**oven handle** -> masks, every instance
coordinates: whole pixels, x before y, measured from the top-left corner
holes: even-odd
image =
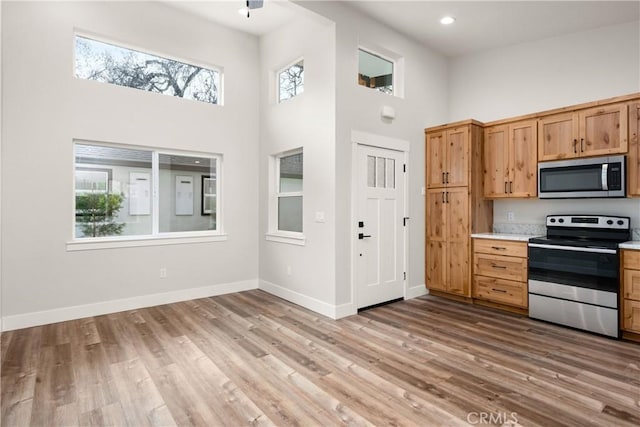
[[[612,249],[590,248],[586,247],[576,247],[570,246],[552,245],[532,243],[528,243],[528,247],[534,247],[538,248],[551,249],[566,250],[580,252],[601,253],[612,254],[616,254],[617,252],[616,250]]]

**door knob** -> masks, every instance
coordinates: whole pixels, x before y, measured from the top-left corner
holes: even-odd
[[[372,237],[371,235],[366,235],[363,233],[359,233],[358,235],[358,239],[363,240],[361,239]]]

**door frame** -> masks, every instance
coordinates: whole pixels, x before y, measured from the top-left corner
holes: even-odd
[[[351,129],[351,143],[352,148],[351,157],[352,162],[351,203],[351,224],[350,228],[351,234],[351,247],[350,251],[351,257],[351,303],[356,313],[358,309],[357,304],[357,278],[358,241],[357,237],[358,229],[357,225],[358,217],[358,182],[359,184],[358,146],[367,146],[397,151],[402,153],[404,166],[408,164],[410,145],[409,141],[394,138]],[[408,299],[408,285],[409,281],[408,260],[408,226],[403,227],[403,271],[407,273],[403,280],[403,298]],[[402,214],[403,217],[407,217],[409,192],[408,188],[410,168],[407,165],[406,170],[403,174],[404,188]]]

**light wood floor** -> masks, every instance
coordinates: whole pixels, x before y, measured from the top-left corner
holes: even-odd
[[[248,425],[317,426],[342,425],[456,425],[516,422],[523,425],[619,426],[640,424],[640,345],[599,337],[507,314],[432,297],[423,297],[370,310],[335,322],[260,291],[248,292],[173,304],[4,333],[2,337],[1,426],[105,425],[128,426],[163,425],[233,426]]]

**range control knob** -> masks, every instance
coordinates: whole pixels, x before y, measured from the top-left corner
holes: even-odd
[[[555,218],[551,218],[550,221],[551,223],[555,223],[556,221],[556,219]]]
[[[623,225],[624,223],[624,221],[622,220],[618,220],[617,223],[619,225]]]
[[[558,221],[560,222],[558,223],[564,223],[564,219],[562,218],[561,217]]]
[[[610,225],[614,224],[613,223],[613,220],[607,220],[607,224]]]

